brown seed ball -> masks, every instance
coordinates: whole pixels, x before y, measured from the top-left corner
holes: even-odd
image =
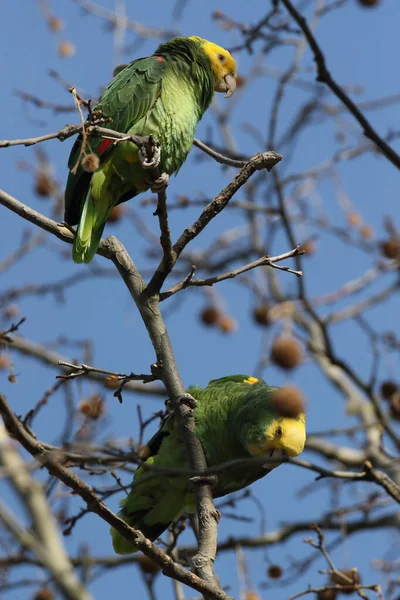
[[[19,315],[20,311],[18,305],[14,304],[10,304],[5,308],[4,313],[3,312],[5,318],[11,319],[15,318]]]
[[[64,21],[57,17],[53,16],[49,18],[48,24],[51,30],[57,32],[61,31],[64,27]]]
[[[118,222],[121,218],[124,212],[124,207],[120,206],[122,205],[118,205],[114,207],[113,208],[108,217],[108,222],[112,222],[113,223]]]
[[[272,396],[272,403],[275,410],[280,416],[288,418],[296,418],[301,413],[305,412],[305,401],[301,392],[294,386],[288,385],[275,391]]]
[[[33,600],[52,600],[54,599],[54,595],[50,588],[46,586],[38,590],[33,597]]]
[[[400,391],[398,391],[391,397],[390,402],[390,414],[392,418],[396,420],[400,420]]]
[[[153,574],[153,575],[159,572],[160,568],[158,564],[153,561],[152,559],[147,556],[143,554],[143,555],[138,556],[138,559],[139,567],[143,573],[148,574]]]
[[[315,254],[316,250],[316,243],[314,239],[309,239],[304,242],[301,247],[305,255],[311,255]]]
[[[94,172],[98,169],[100,164],[100,160],[98,156],[92,153],[91,153],[89,154],[88,154],[83,158],[81,163],[83,168],[85,171],[90,173]]]
[[[217,20],[225,17],[224,13],[221,10],[214,10],[212,14],[212,18]]]
[[[380,0],[358,0],[359,4],[364,7],[372,7],[377,6],[380,2]]]
[[[217,307],[213,306],[209,306],[204,309],[203,310],[200,316],[202,323],[207,326],[211,326],[215,325],[222,316],[220,311]]]
[[[237,88],[241,88],[245,86],[246,82],[246,78],[240,75],[237,75],[236,78],[236,84]]]
[[[268,304],[262,304],[257,306],[253,310],[253,318],[256,323],[262,326],[266,327],[270,325],[272,321],[271,320],[270,310]]]
[[[372,226],[368,225],[365,225],[361,227],[360,232],[361,236],[365,239],[370,239],[374,237],[374,229]]]
[[[398,385],[393,381],[390,380],[386,380],[381,383],[380,389],[380,393],[383,398],[387,400],[390,400],[392,396],[396,393],[398,389]]]
[[[246,600],[260,600],[260,596],[254,591],[248,591],[246,594]]]
[[[273,363],[283,369],[290,370],[298,366],[303,361],[303,354],[302,347],[299,342],[292,338],[287,336],[282,336],[275,339],[272,345],[270,358]]]
[[[178,195],[177,197],[177,201],[180,206],[184,207],[188,206],[189,202],[189,200],[188,196],[184,195]]]
[[[8,355],[4,353],[1,353],[0,356],[0,370],[8,368],[10,365],[10,359]]]
[[[337,591],[333,589],[324,589],[319,592],[318,591],[317,598],[319,600],[335,600],[337,595]]]
[[[68,58],[72,57],[75,53],[76,49],[73,43],[69,41],[64,41],[60,43],[58,47],[58,51],[59,55],[63,57]]]
[[[105,410],[105,405],[103,397],[99,394],[92,394],[88,399],[81,402],[79,406],[81,413],[91,419],[96,420],[104,414]]]
[[[386,258],[393,259],[400,258],[400,239],[390,238],[381,243],[381,249],[383,254]]]
[[[357,227],[360,226],[361,222],[361,218],[360,214],[354,211],[350,211],[347,216],[347,224],[353,227]]]
[[[281,567],[278,565],[270,565],[267,572],[269,578],[274,579],[279,579],[282,575],[283,572]]]
[[[10,373],[8,376],[8,380],[9,382],[14,384],[17,383],[17,379],[15,374],[14,373]]]
[[[227,315],[222,315],[218,320],[217,325],[220,330],[224,333],[233,333],[237,328],[237,323],[235,319]]]
[[[46,173],[42,172],[38,172],[36,176],[36,182],[35,180],[34,190],[37,195],[41,197],[47,197],[51,195],[53,190],[53,183],[50,177]]]
[[[343,594],[351,594],[354,590],[349,586],[357,584],[360,584],[361,580],[358,570],[355,568],[351,569],[344,569],[335,573],[331,573],[330,578],[333,583],[340,586],[346,586],[349,588],[340,590]],[[350,583],[343,577],[341,575],[346,577],[353,583]]]

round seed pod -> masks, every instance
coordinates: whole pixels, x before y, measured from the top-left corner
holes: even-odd
[[[76,49],[73,43],[69,41],[64,41],[60,43],[58,47],[58,51],[59,55],[65,58],[69,58],[73,56],[75,54],[76,50]]]
[[[120,205],[116,205],[118,206],[113,207],[108,217],[108,222],[110,222],[114,223],[119,221],[123,215],[124,211],[124,208]]]
[[[333,589],[322,589],[317,595],[317,599],[320,600],[335,600],[337,595],[337,591]]]
[[[288,336],[283,336],[275,338],[275,339],[272,345],[270,358],[273,363],[283,369],[290,370],[298,366],[303,361],[303,352],[301,344],[293,338]]]
[[[255,322],[259,325],[266,327],[271,324],[271,320],[270,309],[268,305],[265,303],[254,307],[252,315]]]
[[[246,594],[246,600],[261,600],[259,595],[254,591],[248,591]]]
[[[342,586],[348,589],[340,589],[341,593],[346,594],[352,594],[354,590],[349,586],[360,584],[361,580],[358,570],[355,568],[351,569],[343,569],[335,573],[331,573],[330,578],[332,582],[337,585]],[[347,577],[352,583],[348,582],[345,578]]]
[[[278,579],[282,576],[283,572],[282,568],[278,565],[270,565],[268,568],[267,573],[269,578],[274,579]]]
[[[55,597],[52,591],[49,587],[45,586],[41,588],[33,595],[33,600],[53,600]]]
[[[1,353],[0,356],[0,370],[5,369],[6,369],[10,366],[11,362],[9,356],[5,353]]]
[[[398,391],[398,387],[397,383],[391,380],[386,380],[381,383],[380,389],[380,393],[382,397],[386,400],[390,400],[394,394]]]
[[[96,171],[99,167],[100,163],[100,159],[99,158],[96,154],[91,153],[89,154],[88,154],[83,158],[81,163],[83,168],[86,172],[92,173]]]
[[[390,402],[390,414],[392,418],[396,420],[400,420],[400,391],[398,391],[391,397]]]
[[[301,248],[304,252],[305,255],[311,255],[315,254],[317,248],[316,241],[311,238],[307,240],[301,245]]]
[[[359,4],[364,7],[371,8],[376,6],[379,5],[380,1],[381,0],[358,0]]]
[[[99,394],[92,394],[88,399],[81,402],[79,406],[80,412],[89,418],[95,420],[99,419],[103,415],[105,411],[105,405],[103,397]]]
[[[48,197],[52,194],[53,188],[53,184],[50,177],[46,173],[39,171],[36,176],[34,187],[34,193],[43,198]]]
[[[400,240],[393,237],[386,240],[381,243],[381,249],[382,253],[386,258],[393,259],[400,258]]]
[[[218,319],[217,324],[218,328],[224,333],[233,333],[237,328],[237,324],[236,320],[232,317],[228,315],[223,315]]]
[[[275,391],[272,396],[272,403],[276,411],[280,416],[288,418],[296,418],[301,413],[305,412],[305,401],[301,392],[294,386],[288,385]]]
[[[350,211],[347,215],[347,224],[352,227],[359,227],[361,224],[362,219],[360,214],[354,211]]]
[[[200,318],[203,324],[207,326],[211,326],[216,325],[219,320],[222,316],[221,312],[217,307],[213,306],[206,306],[201,313]]]
[[[53,16],[51,16],[48,21],[48,24],[51,30],[57,32],[61,31],[64,27],[64,23],[63,20],[57,17]]]
[[[374,229],[372,226],[368,225],[363,225],[360,230],[360,233],[361,237],[367,240],[373,238],[374,236]]]

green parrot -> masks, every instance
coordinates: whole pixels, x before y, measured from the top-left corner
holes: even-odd
[[[165,186],[168,176],[179,171],[191,148],[197,124],[211,103],[214,92],[226,92],[227,98],[232,95],[236,87],[236,64],[228,51],[211,42],[196,36],[176,38],[160,45],[152,56],[135,60],[117,72],[114,78],[105,89],[93,109],[113,120],[105,126],[122,133],[137,135],[151,135],[161,143],[161,156],[160,169],[163,176],[156,184]],[[109,139],[91,136],[82,156],[82,139],[80,135],[71,151],[68,166],[70,170],[65,193],[65,222],[70,225],[79,224],[74,242],[72,256],[76,263],[89,263],[97,250],[106,221],[113,207],[149,189],[148,179],[137,146],[128,141],[116,143]],[[85,158],[88,154],[97,157],[85,171]]]
[[[277,458],[277,464],[235,465],[217,473],[218,481],[213,490],[213,497],[217,498],[244,488],[265,475],[279,464],[279,458],[285,456],[294,457],[302,452],[305,442],[305,416],[302,411],[294,417],[285,417],[279,414],[273,397],[278,388],[269,386],[264,380],[240,374],[212,380],[206,388],[192,387],[188,391],[197,401],[195,412],[195,432],[203,447],[208,467],[212,467],[235,459],[266,456]],[[169,525],[183,514],[195,512],[195,499],[189,488],[188,477],[156,474],[149,479],[150,467],[185,468],[189,466],[185,447],[171,412],[145,448],[142,457],[144,461],[135,473],[130,493],[121,503],[120,517],[153,541],[165,531]],[[118,554],[128,554],[136,551],[136,547],[113,528],[111,532],[114,549]]]

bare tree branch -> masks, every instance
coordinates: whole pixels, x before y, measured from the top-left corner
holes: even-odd
[[[395,151],[375,130],[362,112],[332,77],[326,65],[325,58],[323,53],[304,17],[299,13],[290,0],[281,0],[290,14],[302,30],[307,41],[313,53],[318,70],[317,81],[326,84],[331,90],[343,103],[360,124],[366,137],[373,141],[391,163],[400,170],[400,157]]]
[[[58,529],[56,521],[40,484],[32,479],[24,463],[13,447],[4,427],[0,423],[0,463],[3,473],[9,480],[12,486],[28,510],[35,534],[22,527],[1,502],[0,505],[0,518],[8,529],[17,537],[23,546],[35,553],[44,566],[48,568],[64,597],[69,600],[90,600],[91,596],[77,577],[65,551]]]
[[[105,505],[93,491],[91,487],[78,477],[71,470],[57,462],[49,460],[49,455],[44,446],[30,435],[12,412],[4,396],[0,394],[0,411],[7,431],[19,441],[27,451],[46,467],[50,474],[55,476],[82,498],[86,503],[90,511],[94,512],[123,535],[159,565],[167,576],[173,577],[196,590],[207,595],[214,600],[231,600],[227,594],[217,587],[205,581],[176,563],[161,550],[143,536],[141,532],[131,527],[111,511]]]

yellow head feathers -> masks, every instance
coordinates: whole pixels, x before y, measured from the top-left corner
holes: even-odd
[[[203,51],[208,57],[211,63],[211,67],[216,78],[216,82],[215,91],[220,92],[226,92],[226,97],[230,97],[234,92],[236,88],[236,77],[237,73],[235,60],[227,50],[214,43],[197,36],[191,36],[190,39],[200,44]]]
[[[305,413],[300,413],[297,418],[292,418],[282,417],[275,419],[267,428],[264,433],[264,438],[262,442],[252,443],[248,445],[248,450],[252,456],[262,456],[276,450],[285,455],[291,457],[297,456],[303,451],[306,438],[305,417]]]

